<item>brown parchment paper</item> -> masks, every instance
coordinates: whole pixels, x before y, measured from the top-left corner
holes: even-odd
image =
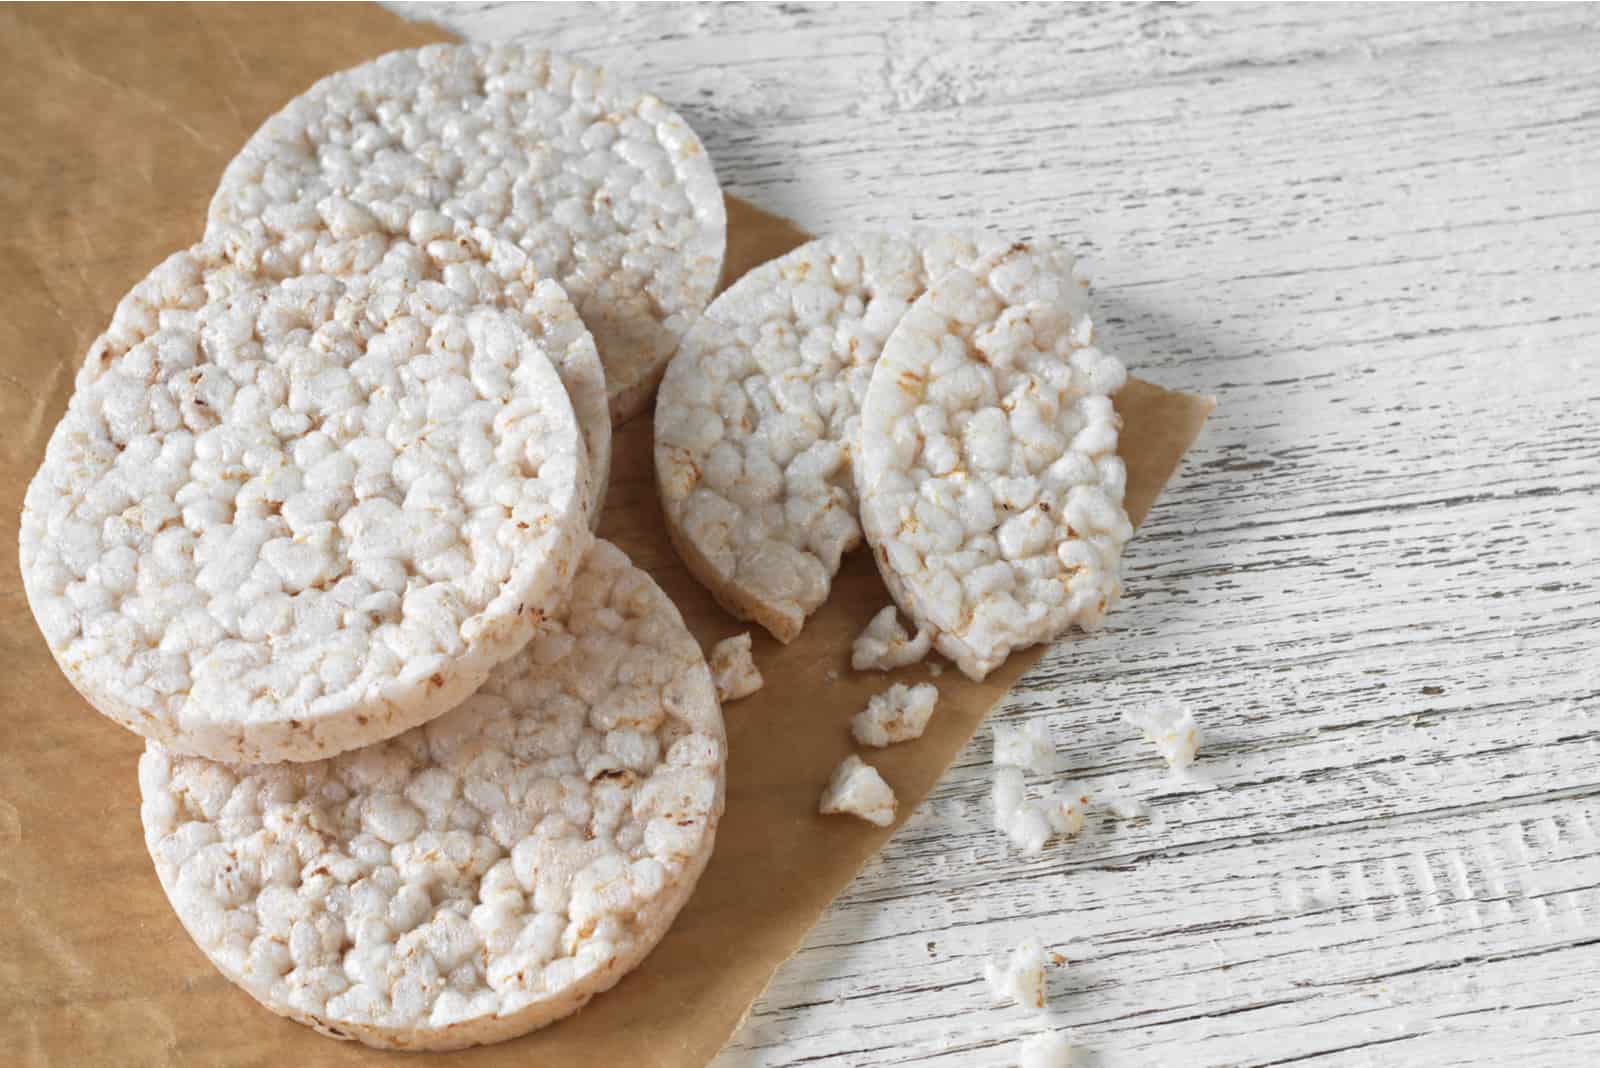
[[[268,1013],[214,972],[171,915],[141,841],[135,768],[141,742],[87,708],[56,669],[24,603],[15,548],[20,501],[85,350],[124,291],[163,257],[199,236],[206,202],[225,163],[260,121],[319,76],[386,51],[444,38],[370,5],[0,8],[0,489],[0,1064],[354,1064],[407,1058],[334,1042]],[[754,629],[765,690],[726,709],[731,755],[727,812],[710,867],[674,928],[639,970],[572,1019],[516,1042],[437,1058],[475,1064],[702,1066],[712,1058],[819,915],[892,831],[813,814],[820,786],[850,748],[846,722],[888,679],[848,671],[849,642],[887,597],[866,553],[850,557],[829,603],[786,648]],[[649,419],[639,418],[619,432],[604,535],[616,541],[670,593],[705,644],[745,628],[722,613],[687,574],[666,542],[653,487]],[[1016,656],[981,686],[945,670],[939,708],[924,739],[870,755],[899,795],[904,820],[1014,680],[1039,658],[1036,650]],[[1120,395],[1130,514],[1141,520],[1201,427],[1212,403],[1135,381]],[[731,199],[728,279],[806,239],[794,226]],[[925,678],[921,665],[896,677]]]

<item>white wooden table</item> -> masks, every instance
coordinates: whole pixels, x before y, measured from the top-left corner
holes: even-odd
[[[1074,772],[1096,791],[1146,798],[1149,819],[1095,818],[1080,840],[1024,860],[988,829],[989,740],[985,732],[781,973],[719,1065],[1012,1065],[1020,1035],[1071,1026],[1097,1065],[1600,1064],[1600,60],[1600,7],[1574,7],[751,7],[574,9],[483,4],[415,9],[475,39],[526,34],[625,74],[680,107],[705,139],[728,190],[816,231],[919,221],[1069,237],[1093,270],[1109,343],[1146,379],[1220,397],[1212,426],[1128,552],[1125,600],[1103,635],[1058,649],[1023,683],[1003,715],[1048,719]],[[1119,716],[1164,694],[1192,703],[1207,729],[1203,785],[1176,783]],[[1072,960],[1052,975],[1049,1021],[988,1002],[982,959],[1032,933]]]

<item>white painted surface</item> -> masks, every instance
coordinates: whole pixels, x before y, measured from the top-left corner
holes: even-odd
[[[1600,1052],[1600,334],[1600,9],[1589,7],[600,8],[460,6],[422,9],[473,38],[527,34],[628,75],[680,107],[703,136],[729,190],[817,231],[914,219],[1061,235],[1079,243],[1095,276],[1108,341],[1144,378],[1220,397],[1212,427],[1129,550],[1126,600],[1101,636],[1064,645],[1025,681],[1003,715],[1049,717],[1071,769],[1096,789],[1146,797],[1152,817],[1125,823],[1098,815],[1078,841],[1023,860],[988,828],[988,736],[973,744],[909,825],[840,899],[759,1004],[719,1065],[1013,1065],[1019,1038],[1044,1026],[1019,1008],[990,1005],[981,961],[1032,932],[1072,959],[1051,977],[1052,1024],[1074,1028],[1097,1065],[1595,1064]],[[1169,693],[1194,704],[1204,720],[1207,788],[1177,784],[1120,713]]]

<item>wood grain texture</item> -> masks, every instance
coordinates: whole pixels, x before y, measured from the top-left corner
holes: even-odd
[[[704,138],[728,190],[815,231],[916,221],[1062,236],[1080,247],[1096,281],[1108,342],[1143,377],[1221,399],[1203,443],[1128,552],[1125,601],[1101,636],[1062,645],[1022,682],[1002,716],[1049,720],[1073,774],[1097,791],[1147,799],[1149,819],[1094,818],[1081,840],[1021,859],[988,829],[989,739],[981,737],[783,970],[719,1065],[1013,1065],[1017,1039],[1049,1025],[1073,1028],[1097,1065],[1595,1064],[1600,1035],[1600,349],[1600,10],[1593,7],[624,7],[461,5],[408,7],[474,39],[525,34],[628,75],[682,109]],[[1176,783],[1119,715],[1168,694],[1193,704],[1208,730],[1200,783]],[[1052,976],[1049,1020],[988,1002],[981,961],[1030,933],[1072,960]]]

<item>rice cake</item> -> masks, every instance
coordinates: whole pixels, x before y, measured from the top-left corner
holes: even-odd
[[[560,602],[591,539],[584,518],[584,452],[573,409],[545,349],[513,318],[443,284],[409,285],[409,260],[389,258],[367,270],[272,279],[216,242],[170,256],[123,300],[78,375],[74,394],[25,497],[20,527],[21,571],[30,605],[58,664],[88,702],[117,722],[176,751],[235,761],[312,760],[394,736],[458,705],[531,636],[541,613]],[[552,282],[530,296],[526,316],[571,314]]]
[[[308,765],[241,766],[176,756],[152,743],[141,760],[142,820],[161,883],[191,936],[223,974],[272,1010],[334,1036],[397,1049],[451,1049],[511,1038],[572,1013],[627,974],[662,937],[697,882],[711,851],[724,800],[726,739],[706,661],[669,598],[613,545],[597,541],[574,582],[569,607],[547,621],[525,651],[497,668],[480,691],[451,713],[386,743]]]
[[[1126,378],[1121,363],[1095,348],[1085,289],[1070,256],[1052,244],[1016,245],[942,277],[908,310],[878,359],[863,405],[857,484],[864,530],[886,584],[901,608],[968,677],[981,680],[1014,650],[1052,639],[1071,626],[1095,628],[1120,590],[1120,554],[1133,530],[1122,504],[1127,472],[1116,450],[1120,423],[1111,400]]]

